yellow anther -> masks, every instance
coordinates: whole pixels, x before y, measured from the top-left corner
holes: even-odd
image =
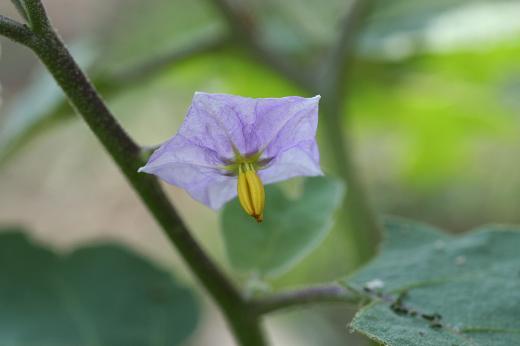
[[[249,163],[244,163],[239,165],[238,174],[238,181],[237,188],[239,200],[242,207],[246,212],[248,214],[255,218],[257,222],[263,222],[263,214],[265,202],[265,194],[263,185],[255,170],[254,166]]]

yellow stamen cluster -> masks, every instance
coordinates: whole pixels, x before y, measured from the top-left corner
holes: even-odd
[[[254,165],[251,163],[246,162],[238,164],[238,182],[237,187],[239,200],[242,207],[246,212],[248,214],[255,218],[257,222],[262,222],[265,203],[265,193],[263,185],[257,174]]]

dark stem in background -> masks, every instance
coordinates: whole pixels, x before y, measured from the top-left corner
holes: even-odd
[[[0,33],[26,45],[36,53],[68,97],[71,104],[83,118],[114,160],[147,207],[185,260],[187,264],[221,308],[237,340],[243,345],[266,345],[259,321],[259,315],[249,307],[241,294],[202,249],[190,233],[163,192],[158,182],[153,176],[137,173],[137,169],[145,163],[141,157],[141,149],[128,135],[119,124],[98,94],[93,86],[78,66],[48,21],[45,11],[38,0],[27,0],[27,8],[32,27],[40,29],[38,33],[34,32],[27,40],[27,29],[22,25],[3,19],[0,23]]]
[[[333,154],[334,162],[338,173],[347,184],[349,189],[344,202],[345,216],[349,224],[350,235],[355,249],[358,253],[358,264],[365,262],[375,253],[375,249],[380,233],[378,221],[365,193],[362,181],[357,174],[350,135],[346,131],[347,126],[343,123],[343,114],[346,103],[346,88],[349,83],[350,71],[356,40],[361,26],[372,5],[373,0],[357,0],[353,2],[348,13],[342,22],[338,40],[324,63],[325,69],[318,75],[309,75],[304,72],[308,69],[292,64],[288,64],[288,60],[265,47],[259,38],[255,28],[254,18],[250,16],[246,8],[228,0],[212,0],[227,21],[230,30],[241,44],[248,48],[253,56],[257,58],[287,79],[292,81],[303,89],[312,94],[322,94],[321,105],[323,116],[322,121],[327,134],[325,137]]]
[[[122,92],[146,82],[172,66],[182,63],[194,57],[216,52],[229,46],[230,41],[228,37],[220,35],[198,41],[180,49],[176,49],[150,59],[139,62],[129,67],[123,68],[115,73],[111,73],[107,76],[100,73],[94,73],[93,83],[106,100],[118,95]],[[7,149],[3,149],[0,158],[0,168],[8,162],[21,149],[30,142],[31,139],[49,126],[63,120],[76,118],[72,116],[73,112],[66,99],[59,102],[38,118],[42,119],[29,127],[20,135],[15,140],[7,143]],[[29,30],[28,35],[33,35]]]
[[[366,262],[375,252],[375,247],[378,243],[380,235],[379,223],[366,194],[362,180],[358,175],[354,154],[351,136],[349,132],[349,123],[345,124],[344,119],[351,120],[344,114],[348,98],[348,89],[351,83],[352,69],[356,41],[360,29],[372,5],[372,0],[353,1],[349,12],[342,21],[341,28],[337,42],[330,52],[319,80],[319,89],[323,96],[322,106],[324,115],[323,120],[327,134],[326,138],[332,151],[336,168],[341,176],[346,182],[349,189],[344,201],[347,221],[350,227],[350,233],[361,263]]]
[[[290,62],[286,58],[267,48],[261,41],[257,32],[255,23],[251,13],[245,7],[240,5],[241,2],[224,0],[211,0],[225,19],[233,36],[241,45],[246,47],[251,53],[252,57],[265,64],[284,77],[299,86],[308,90],[314,88],[313,76],[309,74],[298,66]]]
[[[181,49],[177,49],[167,52],[148,60],[145,60],[130,67],[127,67],[109,75],[108,77],[99,76],[94,83],[102,91],[106,91],[112,93],[121,91],[125,89],[130,85],[134,85],[154,77],[159,73],[169,67],[187,60],[193,57],[215,52],[229,45],[230,39],[226,36],[219,35],[194,42],[188,46]]]

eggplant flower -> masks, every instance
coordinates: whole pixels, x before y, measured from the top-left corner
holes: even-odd
[[[299,176],[310,176],[323,175],[319,163],[319,152],[315,138],[318,119],[318,104],[320,97],[306,98],[293,96],[280,98],[248,98],[239,96],[196,92],[186,117],[177,134],[165,142],[154,152],[145,166],[138,171],[153,174],[170,184],[183,188],[196,200],[214,209],[219,209],[228,201],[238,195],[240,203],[244,210],[259,222],[263,220],[265,197],[263,184],[268,184]]]

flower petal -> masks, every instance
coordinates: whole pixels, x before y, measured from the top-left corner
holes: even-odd
[[[299,144],[300,142],[315,141],[318,119],[318,105],[320,96],[316,96],[312,98],[294,97],[288,97],[277,99],[258,99],[258,103],[256,109],[257,117],[257,121],[255,125],[255,135],[261,143],[262,149],[265,149],[261,158],[271,158],[275,157],[280,153]]]
[[[255,121],[255,112],[256,100],[249,98],[231,95],[221,94],[212,94],[197,92],[194,96],[192,103],[185,121],[178,132],[199,145],[214,150],[225,159],[230,160],[234,158],[233,146],[243,154],[248,152],[247,143]]]
[[[280,153],[276,157],[269,165],[268,167],[258,172],[259,176],[264,184],[272,183],[292,178],[298,176],[314,176],[323,175],[319,163],[319,154],[316,142],[313,139],[308,141],[300,142],[299,144]]]
[[[153,174],[170,184],[178,186],[186,190],[193,198],[206,205],[214,209],[219,209],[224,203],[233,198],[236,194],[236,178],[224,175],[226,172],[221,169],[223,163],[219,159],[218,154],[214,151],[195,144],[178,133],[154,152],[147,164],[138,171]]]
[[[218,209],[237,194],[237,178],[230,175],[223,167],[233,162],[237,149],[243,156],[262,152],[261,159],[267,159],[269,165],[257,173],[265,184],[280,181],[296,176],[310,176],[322,174],[319,164],[319,155],[315,138],[318,119],[318,108],[319,96],[311,98],[294,97],[256,99],[224,94],[211,94],[196,92],[184,122],[176,135],[162,145],[152,156],[147,164],[138,171],[154,174],[169,183],[183,188],[195,199],[214,209]]]

